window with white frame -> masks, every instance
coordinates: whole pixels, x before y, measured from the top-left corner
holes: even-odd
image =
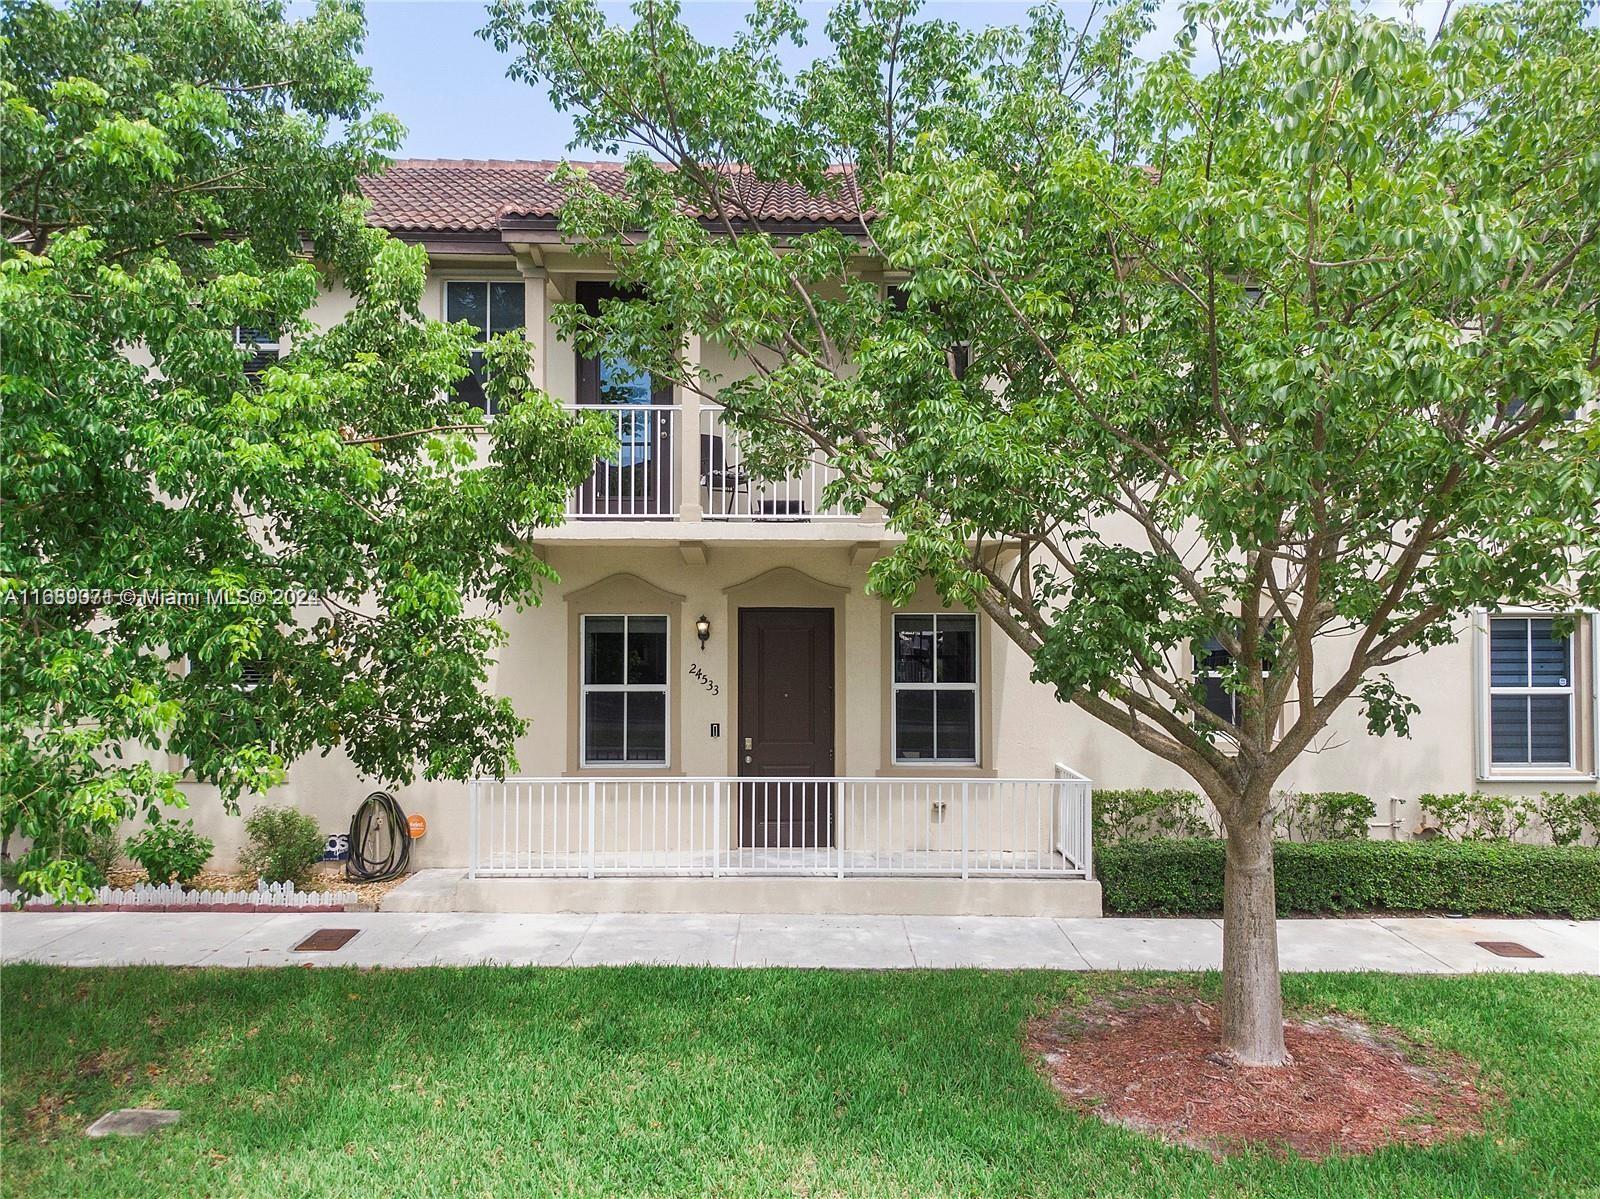
[[[1234,660],[1217,637],[1208,637],[1195,655],[1195,676],[1202,686],[1204,707],[1232,725],[1239,725],[1239,710],[1238,695],[1226,685],[1224,676]]]
[[[514,280],[451,280],[446,282],[446,320],[452,323],[465,321],[475,329],[477,341],[485,343],[496,334],[522,329],[525,325],[525,287],[521,278]],[[456,383],[456,398],[492,415],[492,405],[484,390],[484,356],[482,351],[474,351],[471,357],[472,373]]]
[[[1575,768],[1576,715],[1575,658],[1570,618],[1564,622],[1550,616],[1493,616],[1489,618],[1487,675],[1489,764],[1492,769]]]
[[[895,761],[902,763],[942,762],[973,763],[978,762],[978,644],[976,616],[968,614],[895,614],[893,621],[893,728]]]
[[[263,329],[235,325],[234,334],[235,346],[246,356],[244,369],[247,377],[253,382],[269,367],[277,363],[281,355],[280,337],[277,333]]]
[[[1231,688],[1229,673],[1235,661],[1218,636],[1210,636],[1196,646],[1194,654],[1194,676],[1201,686],[1204,707],[1233,726],[1240,725],[1242,713],[1241,695]],[[1262,648],[1262,679],[1270,675],[1275,659],[1272,641],[1275,623],[1269,620]]]
[[[628,766],[665,765],[668,700],[668,618],[661,615],[586,615],[582,617],[582,719],[580,732],[583,764]]]
[[[246,659],[240,665],[240,674],[239,689],[248,694],[256,691],[266,684],[270,676],[270,670],[267,663],[262,659]]]

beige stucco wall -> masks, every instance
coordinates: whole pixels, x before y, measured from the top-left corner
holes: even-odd
[[[542,549],[561,579],[535,608],[501,614],[510,639],[489,681],[532,724],[516,748],[523,775],[584,777],[577,755],[575,617],[584,610],[667,612],[672,618],[669,676],[672,761],[663,770],[635,772],[642,777],[731,775],[738,770],[736,624],[740,606],[832,607],[835,611],[837,773],[865,777],[915,776],[923,767],[895,767],[887,751],[888,622],[884,603],[866,593],[866,569],[887,538],[871,521],[782,528],[689,520],[553,530]],[[1464,618],[1461,639],[1389,670],[1398,688],[1422,706],[1409,739],[1371,737],[1355,702],[1347,704],[1332,727],[1282,779],[1283,788],[1360,791],[1377,798],[1380,822],[1395,817],[1402,837],[1420,824],[1414,797],[1427,791],[1583,789],[1593,781],[1493,783],[1477,780],[1478,709],[1473,638]],[[935,776],[1049,778],[1059,762],[1084,773],[1102,787],[1193,786],[1186,777],[1030,680],[1030,660],[981,620],[980,764],[927,768]],[[451,278],[526,278],[539,375],[548,391],[566,403],[575,397],[575,355],[557,342],[547,312],[577,274],[555,270],[555,285],[506,255],[442,264],[429,280],[422,308],[428,316],[444,316],[444,280]],[[383,780],[362,779],[338,752],[293,764],[286,785],[259,802],[290,803],[312,813],[327,832],[343,831],[359,799]],[[425,816],[429,831],[413,845],[415,866],[465,865],[469,842],[466,784],[420,782],[393,788],[405,809]],[[242,821],[223,814],[212,789],[187,783],[196,825],[217,841],[217,861],[231,863],[242,839]],[[710,344],[693,349],[725,382],[743,372],[722,348]],[[312,314],[320,325],[340,318],[352,300],[335,288]],[[703,612],[712,622],[712,636],[702,650],[692,625]],[[688,674],[695,665],[721,688],[716,695]],[[912,610],[934,610],[936,598],[925,591]]]
[[[670,614],[669,739],[672,760],[666,767],[629,770],[630,779],[736,775],[738,690],[735,631],[741,606],[833,607],[836,612],[836,736],[839,774],[854,777],[1049,778],[1059,762],[1081,771],[1102,787],[1193,786],[1185,777],[1030,680],[1030,660],[990,628],[982,640],[980,724],[984,734],[978,766],[895,767],[885,755],[884,683],[889,667],[884,603],[866,592],[866,561],[852,562],[851,546],[710,546],[702,563],[686,561],[676,546],[556,546],[547,557],[562,578],[539,606],[501,615],[510,638],[490,681],[532,724],[517,746],[521,774],[542,777],[608,776],[616,769],[585,770],[577,761],[575,613],[590,610]],[[1427,791],[1473,790],[1477,783],[1472,640],[1466,637],[1392,670],[1397,685],[1422,705],[1409,740],[1370,736],[1355,705],[1346,708],[1326,737],[1283,778],[1284,788],[1361,791],[1379,799],[1379,820],[1389,819],[1385,801],[1394,797],[1403,837],[1420,823],[1413,799]],[[466,864],[469,840],[466,786],[458,783],[418,783],[394,789],[405,809],[425,816],[429,832],[413,846],[417,866]],[[360,779],[341,755],[298,762],[271,802],[290,802],[316,815],[329,832],[343,830],[358,800],[380,781]],[[219,861],[237,851],[241,822],[223,816],[208,788],[192,787],[196,824],[217,840]],[[702,650],[693,623],[702,612],[711,619],[711,637]],[[1498,786],[1530,793],[1561,785],[1542,781]],[[693,664],[720,687],[715,695],[689,673]]]

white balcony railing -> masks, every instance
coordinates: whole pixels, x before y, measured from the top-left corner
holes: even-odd
[[[672,520],[678,517],[679,493],[675,483],[678,473],[675,465],[679,452],[680,409],[674,405],[568,405],[566,410],[578,413],[598,413],[612,422],[618,448],[614,459],[597,461],[593,475],[569,497],[567,517],[586,519]]]
[[[700,409],[699,448],[699,483],[705,520],[753,520],[772,521],[853,520],[856,516],[837,505],[825,505],[821,499],[825,487],[839,477],[837,470],[821,462],[812,462],[798,475],[781,481],[767,482],[752,478],[745,469],[737,432],[726,424],[722,408],[708,405]]]
[[[851,520],[857,517],[836,504],[824,504],[822,497],[827,485],[838,477],[836,469],[815,460],[792,478],[771,482],[754,479],[745,467],[737,433],[725,424],[721,407],[703,406],[699,409],[697,445],[681,447],[684,419],[679,405],[568,404],[565,409],[574,413],[597,413],[612,424],[618,447],[614,458],[597,460],[593,474],[568,498],[568,519],[677,520],[681,502],[698,497],[704,519],[724,521],[776,521]],[[686,485],[683,475],[693,469],[697,476]]]
[[[1061,767],[1056,779],[747,778],[515,778],[474,781],[470,786],[471,876],[614,876],[833,875],[1013,876],[1089,878],[1091,869],[1091,782]]]

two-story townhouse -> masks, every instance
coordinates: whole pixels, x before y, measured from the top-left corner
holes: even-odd
[[[1087,787],[1188,786],[1186,778],[1030,680],[1030,661],[982,616],[943,606],[931,587],[898,610],[866,592],[867,568],[895,542],[878,511],[851,514],[824,504],[825,464],[777,484],[751,478],[716,405],[645,378],[625,361],[585,358],[560,340],[550,316],[556,303],[596,303],[609,287],[607,268],[561,242],[551,163],[406,160],[366,184],[373,222],[429,253],[428,313],[492,332],[522,328],[534,344],[536,383],[573,408],[597,409],[615,422],[619,448],[571,497],[565,525],[540,531],[533,546],[560,575],[539,606],[500,615],[509,637],[491,681],[532,724],[517,750],[525,780],[406,786],[398,798],[428,822],[413,863],[471,868],[476,875],[560,875],[559,890],[523,890],[519,902],[533,907],[611,905],[687,910],[749,903],[781,910],[1099,911],[1090,873]],[[1394,669],[1395,683],[1422,706],[1409,740],[1372,738],[1352,708],[1282,782],[1289,789],[1362,791],[1378,799],[1377,836],[1409,836],[1418,824],[1415,796],[1431,791],[1592,787],[1596,768],[1596,640],[1592,614],[1580,614],[1570,638],[1544,613],[1510,611],[1462,618],[1462,637]],[[338,831],[370,786],[336,756],[296,764],[277,802],[294,802]],[[766,200],[775,227],[850,226],[853,214],[834,202],[778,192]],[[237,845],[238,826],[197,801],[197,815],[226,858]],[[688,350],[726,379],[741,369],[720,346],[691,342]],[[747,885],[765,874],[782,889],[758,894]],[[629,890],[601,887],[609,876],[632,876]],[[593,164],[593,178],[619,178],[619,167]],[[1219,686],[1211,699],[1220,712],[1232,699]],[[337,315],[340,297],[328,295],[320,312]]]

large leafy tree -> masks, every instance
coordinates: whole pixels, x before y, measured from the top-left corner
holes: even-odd
[[[1594,416],[1600,356],[1600,47],[1587,3],[1534,1],[1457,7],[1435,28],[1355,13],[1346,2],[1282,7],[1235,0],[1189,6],[1176,46],[1151,62],[1134,52],[1149,23],[1146,6],[1113,8],[1084,29],[1045,9],[1025,29],[968,35],[895,0],[848,1],[830,16],[830,51],[799,74],[785,71],[779,50],[802,29],[792,5],[761,3],[731,46],[698,45],[672,3],[638,0],[632,22],[609,25],[591,0],[498,0],[484,34],[513,55],[511,73],[547,87],[589,147],[636,150],[626,195],[605,196],[576,177],[564,220],[572,238],[610,254],[644,299],[568,318],[578,336],[610,342],[720,399],[771,473],[819,452],[842,470],[841,497],[881,506],[904,542],[872,570],[872,586],[897,599],[930,575],[947,597],[978,604],[1034,662],[1034,676],[1133,743],[1187,771],[1216,807],[1226,831],[1223,1042],[1244,1063],[1284,1062],[1269,812],[1274,783],[1349,704],[1377,734],[1405,735],[1416,705],[1388,679],[1386,667],[1459,636],[1463,612],[1508,601],[1568,606],[1600,597],[1600,436]],[[763,222],[759,199],[777,181],[858,199],[866,215],[856,227],[792,236]],[[683,360],[683,332],[724,341],[757,365],[749,378],[717,381]],[[1236,720],[1210,711],[1190,665],[1197,645],[1224,648]],[[892,298],[855,270],[866,264],[904,285]]]
[[[279,781],[286,764],[311,750],[341,747],[363,772],[397,781],[503,771],[522,723],[505,700],[484,693],[485,666],[501,637],[492,609],[534,598],[545,569],[519,546],[527,528],[559,521],[564,492],[589,469],[597,443],[526,385],[525,343],[509,337],[490,350],[501,416],[486,430],[480,412],[450,398],[474,348],[469,330],[421,319],[425,256],[364,225],[357,181],[399,137],[355,59],[365,27],[358,4],[329,0],[293,22],[270,0],[75,0],[67,5],[7,0],[0,18],[0,155],[5,159],[0,299],[5,315],[0,483],[4,496],[0,831],[30,843],[18,865],[25,890],[71,894],[93,878],[83,858],[90,836],[182,800],[178,773],[218,786],[224,803]],[[258,374],[235,339],[238,325],[288,345],[287,355]],[[347,289],[349,309],[332,327],[314,328],[306,313],[326,287]]]

